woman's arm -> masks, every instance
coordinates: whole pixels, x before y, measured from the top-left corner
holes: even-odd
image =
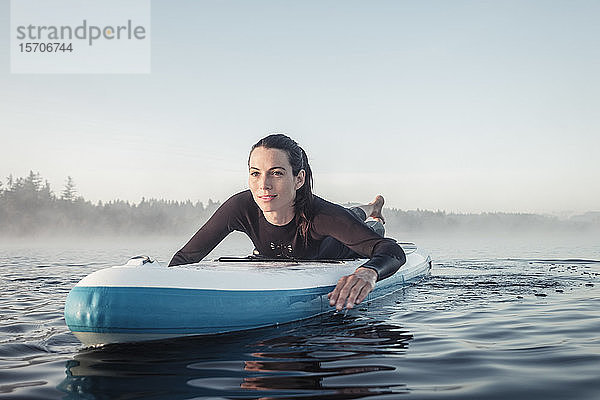
[[[240,205],[240,196],[243,192],[233,196],[220,206],[211,217],[193,236],[180,250],[175,253],[169,264],[171,266],[194,263],[201,261],[207,255],[231,232],[239,228],[237,222],[237,217]]]
[[[377,276],[377,282],[393,275],[406,261],[406,257],[404,252],[400,246],[392,239],[386,238],[385,248],[376,248],[373,253],[370,259],[360,267],[368,268],[376,272]]]
[[[341,278],[338,282],[335,289],[329,294],[330,304],[340,310],[345,306],[351,308],[362,301],[373,290],[376,282],[392,275],[406,262],[406,256],[401,247],[392,238],[383,238],[355,218],[344,208],[328,202],[326,207],[315,219],[315,230],[317,234],[331,236],[338,240],[360,255],[370,258],[352,274]]]
[[[341,206],[322,200],[322,204],[319,211],[313,221],[313,228],[318,237],[330,236],[336,239],[360,255],[370,259],[361,266],[376,271],[378,281],[393,275],[406,261],[405,253],[395,240],[382,237],[356,218],[346,209]]]

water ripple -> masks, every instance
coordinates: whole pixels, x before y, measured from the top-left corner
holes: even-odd
[[[430,278],[349,312],[332,314],[299,323],[241,333],[85,349],[66,328],[62,314],[66,293],[79,279],[93,271],[140,253],[137,249],[120,248],[97,251],[35,249],[24,255],[22,250],[0,250],[0,397],[38,399],[128,398],[178,399],[201,398],[355,399],[367,397],[429,399],[558,398],[600,399],[600,384],[597,371],[600,360],[600,268],[593,257],[530,257],[516,258],[466,257],[436,262]]]

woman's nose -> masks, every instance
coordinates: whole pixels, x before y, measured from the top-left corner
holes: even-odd
[[[262,189],[271,189],[271,185],[269,177],[266,174],[262,176],[259,183],[259,188]]]

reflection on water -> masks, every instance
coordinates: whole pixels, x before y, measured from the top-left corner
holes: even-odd
[[[265,397],[324,398],[355,398],[391,391],[386,387],[379,387],[376,382],[358,386],[353,377],[363,374],[395,370],[382,356],[402,355],[413,336],[400,327],[354,316],[334,314],[280,327],[262,329],[241,333],[194,337],[126,345],[111,345],[96,349],[84,349],[65,365],[67,377],[58,387],[67,394],[66,399],[95,398],[140,398],[147,395],[154,399],[180,399],[201,396],[247,398]],[[342,383],[329,385],[324,383],[339,377],[347,377]]]

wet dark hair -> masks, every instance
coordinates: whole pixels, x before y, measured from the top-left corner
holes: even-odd
[[[252,146],[250,153],[257,147],[261,147],[271,149],[278,149],[286,152],[291,166],[293,176],[297,176],[301,170],[305,170],[305,182],[296,192],[294,205],[295,217],[299,232],[307,246],[309,238],[309,230],[310,222],[313,216],[312,208],[313,200],[312,186],[313,182],[312,173],[306,153],[293,139],[283,134],[272,134],[265,137]]]

